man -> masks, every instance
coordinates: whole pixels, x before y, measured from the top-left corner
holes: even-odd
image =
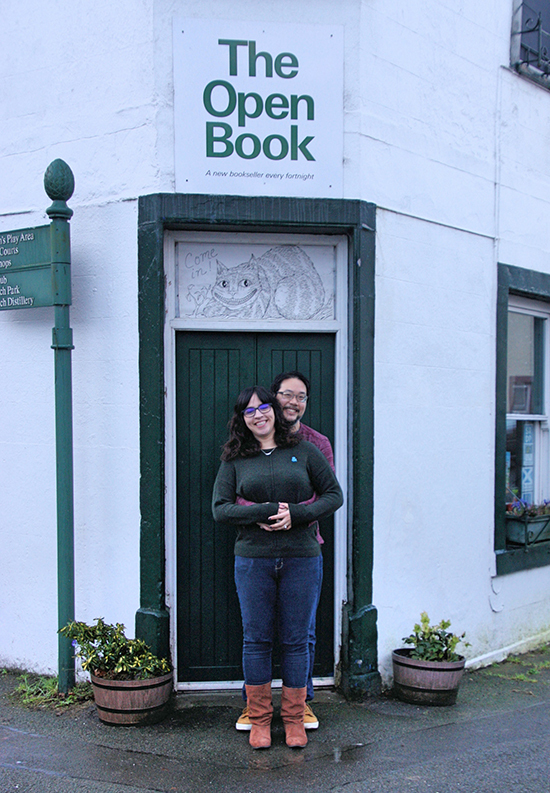
[[[290,371],[277,375],[270,389],[277,399],[282,408],[285,419],[292,425],[294,431],[299,433],[303,439],[315,445],[324,455],[334,471],[334,459],[331,444],[327,437],[307,425],[303,424],[301,420],[306,410],[310,387],[309,380],[301,373],[297,371]],[[310,657],[304,723],[305,729],[318,729],[319,722],[308,703],[314,696],[312,678],[316,639],[315,618],[309,628],[309,653]],[[237,730],[251,730],[251,725],[246,706],[235,725]],[[323,543],[317,522],[316,528],[318,542]],[[316,599],[318,604],[321,591],[321,581]]]
[[[303,416],[306,409],[309,395],[309,381],[301,372],[293,371],[278,375],[272,385],[271,389],[276,396],[283,410],[284,417],[293,425],[295,431],[299,431],[303,439],[315,444],[325,456],[334,471],[334,462],[333,451],[329,439],[319,432],[301,422]]]

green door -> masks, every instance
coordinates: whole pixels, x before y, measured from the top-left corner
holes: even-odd
[[[177,457],[177,594],[178,680],[190,682],[225,681],[242,679],[241,653],[242,647],[240,612],[233,577],[233,559],[234,529],[214,524],[211,513],[211,493],[219,462],[221,448],[227,437],[227,426],[236,396],[243,387],[258,383],[268,387],[278,372],[297,369],[311,379],[312,401],[305,414],[305,422],[333,439],[334,397],[334,336],[330,334],[179,332],[176,336],[176,435]],[[333,524],[331,519],[322,523],[324,567],[324,585],[318,613],[316,676],[333,675],[333,581],[334,559]]]

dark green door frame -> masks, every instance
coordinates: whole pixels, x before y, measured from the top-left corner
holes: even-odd
[[[141,518],[140,573],[140,608],[136,615],[136,635],[145,639],[158,654],[169,654],[169,617],[165,604],[165,471],[164,310],[165,285],[163,253],[165,231],[169,229],[213,231],[345,234],[349,240],[348,268],[349,344],[348,360],[349,474],[347,491],[348,527],[348,601],[343,608],[342,649],[338,683],[347,696],[360,697],[377,689],[380,683],[377,665],[377,613],[372,601],[373,539],[373,442],[375,205],[356,200],[244,197],[172,194],[156,194],[139,198],[138,233],[140,414],[140,496]]]

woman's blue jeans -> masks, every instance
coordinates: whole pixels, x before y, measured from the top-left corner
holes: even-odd
[[[262,685],[272,680],[272,653],[275,631],[277,629],[281,653],[282,679],[285,686],[292,688],[301,688],[307,685],[310,658],[309,647],[309,629],[316,612],[322,575],[322,556],[311,557],[255,558],[236,556],[235,561],[235,580],[240,603],[243,626],[243,668],[246,685]]]

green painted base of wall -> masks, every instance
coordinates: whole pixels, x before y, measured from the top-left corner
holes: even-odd
[[[342,684],[341,690],[348,700],[357,701],[362,701],[368,698],[380,695],[381,691],[381,680],[379,672],[372,672],[364,675],[347,675],[346,690]]]
[[[162,658],[170,658],[170,637],[169,615],[168,611],[142,608],[137,611],[136,616],[136,626],[135,631],[136,637],[144,640],[150,647],[152,652],[156,655]]]
[[[349,607],[344,607],[343,616],[343,652],[341,678],[339,687],[348,699],[359,700],[379,694],[381,689],[381,679],[378,671],[377,656],[377,611],[374,606],[368,605],[354,613]]]

